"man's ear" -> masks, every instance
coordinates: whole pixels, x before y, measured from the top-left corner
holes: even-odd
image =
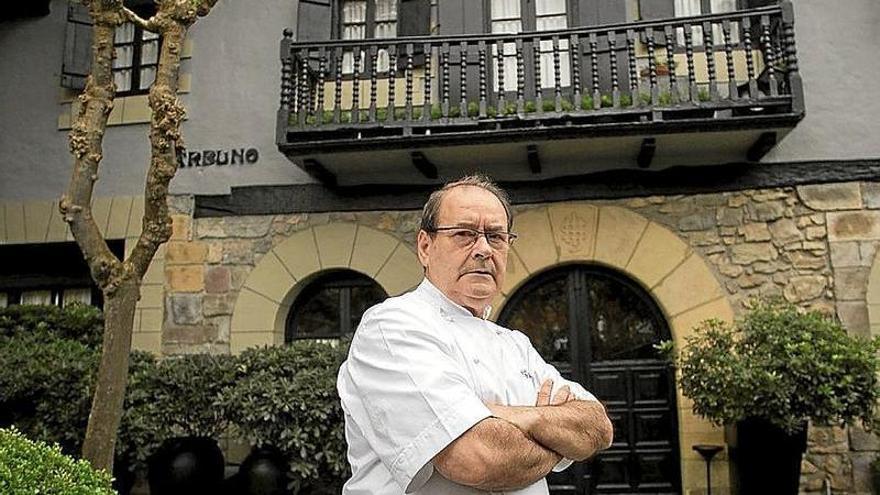
[[[424,230],[419,230],[417,237],[417,252],[420,262],[423,267],[427,267],[429,258],[429,249],[433,241],[430,235]]]

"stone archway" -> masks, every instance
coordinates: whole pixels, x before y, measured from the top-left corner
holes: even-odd
[[[407,244],[388,234],[367,226],[350,223],[332,223],[313,227],[297,232],[265,254],[249,274],[238,295],[232,317],[230,337],[230,351],[235,354],[251,346],[282,344],[285,320],[298,289],[314,275],[328,269],[345,268],[359,272],[376,280],[390,296],[401,294],[418,284],[422,278],[422,269],[415,254]]]
[[[699,322],[712,317],[731,322],[735,316],[723,288],[701,256],[669,229],[625,208],[577,203],[563,203],[528,210],[516,216],[514,230],[521,234],[510,255],[505,283],[500,296],[495,302],[493,316],[497,318],[508,297],[535,274],[566,263],[583,262],[606,266],[622,272],[641,285],[657,302],[668,322],[676,346],[680,348]],[[682,396],[679,389],[677,393],[677,409],[679,421],[679,439],[683,486],[684,490],[705,487],[705,463],[691,447],[696,444],[724,444],[723,431],[693,414],[690,401]],[[719,486],[727,485],[727,466],[725,458],[716,462],[714,481]]]
[[[872,337],[880,335],[880,261],[880,251],[878,251],[872,263],[867,283],[866,298],[870,336]]]

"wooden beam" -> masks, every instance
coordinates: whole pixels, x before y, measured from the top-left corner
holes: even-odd
[[[532,174],[540,174],[542,170],[542,166],[538,152],[537,145],[531,144],[527,146],[527,154],[529,166]]]
[[[311,176],[329,188],[334,188],[337,184],[337,179],[335,175],[324,167],[317,159],[308,158],[303,161],[303,169]]]
[[[656,139],[652,137],[643,139],[637,159],[638,168],[649,168],[652,162],[656,149]]]
[[[747,160],[751,162],[759,162],[777,143],[777,132],[765,132],[760,135],[747,152]]]
[[[438,172],[436,166],[428,160],[426,156],[421,151],[415,151],[411,153],[411,160],[416,169],[425,177],[429,179],[438,179]]]

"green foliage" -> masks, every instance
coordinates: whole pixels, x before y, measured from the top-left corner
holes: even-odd
[[[253,445],[272,445],[287,455],[290,460],[291,477],[303,493],[315,493],[317,480],[341,481],[348,476],[342,412],[335,386],[337,371],[347,352],[347,343],[336,346],[318,342],[301,341],[286,347],[253,348],[243,352],[239,358],[235,384],[223,394],[221,408],[228,411],[230,422]]]
[[[581,99],[580,106],[582,110],[593,110],[594,101],[591,95],[587,94],[583,94]]]
[[[716,320],[704,321],[676,357],[670,343],[659,347],[680,368],[682,393],[694,401],[694,412],[718,424],[731,424],[748,417],[760,417],[791,432],[809,419],[818,424],[827,425],[849,423],[859,418],[869,427],[875,427],[875,405],[880,397],[880,385],[877,374],[880,369],[880,337],[871,341],[849,336],[837,321],[817,311],[801,312],[794,306],[779,300],[756,301],[744,318],[732,326]]]
[[[628,107],[632,106],[633,102],[632,96],[629,94],[621,94],[620,97],[620,103],[621,107]]]
[[[472,101],[467,103],[467,113],[468,117],[475,117],[479,116],[479,105],[476,101]]]
[[[658,97],[658,101],[659,105],[664,106],[670,106],[673,102],[671,93],[667,91],[662,91]]]
[[[707,89],[703,88],[700,88],[697,95],[699,101],[704,102],[709,101],[711,98],[709,93]]]
[[[613,99],[612,95],[608,94],[602,94],[600,98],[600,106],[603,108],[613,107]]]
[[[59,339],[43,331],[31,334],[21,333],[11,337],[0,337],[0,397],[0,426],[15,425],[31,438],[51,443],[58,443],[69,453],[78,452],[82,443],[90,407],[94,380],[101,352],[76,341]]]
[[[542,110],[546,112],[551,112],[555,111],[556,106],[555,105],[555,101],[551,100],[542,100]]]
[[[17,430],[13,429],[0,429],[0,494],[37,494],[108,495],[115,494],[111,487],[111,479],[108,473],[101,471],[95,471],[85,460],[75,460],[62,454],[59,446],[49,446],[44,443],[30,441]]]
[[[434,104],[431,108],[431,119],[434,120],[438,120],[443,117],[442,116],[442,109],[440,105],[441,104]]]
[[[195,354],[168,358],[158,362],[145,357],[133,363],[126,401],[126,421],[131,427],[148,429],[161,440],[174,437],[189,436],[219,437],[229,425],[223,410],[215,406],[223,390],[232,385],[235,375],[235,357],[226,355]]]
[[[639,92],[639,97],[642,103],[649,105],[652,103],[652,95],[649,93],[641,92],[640,94]]]
[[[524,109],[526,113],[533,113],[537,110],[535,102],[530,100],[531,101],[526,101],[524,105]]]
[[[91,347],[99,347],[102,341],[103,333],[103,317],[100,309],[84,304],[74,303],[62,308],[52,305],[14,305],[4,308],[0,308],[0,337],[24,334],[37,334],[48,338],[53,337],[74,340]]]

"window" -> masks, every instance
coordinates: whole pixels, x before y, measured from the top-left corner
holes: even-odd
[[[341,38],[345,40],[376,38],[395,38],[397,34],[398,10],[398,0],[343,0],[341,4]],[[377,72],[388,72],[390,65],[388,50],[381,49],[377,56]],[[354,52],[346,52],[343,56],[343,73],[350,74],[354,72]],[[364,73],[364,64],[367,53],[361,50],[359,60],[359,73]]]
[[[527,2],[524,10],[522,0],[490,0],[490,29],[492,33],[518,33],[524,31],[546,31],[568,28],[568,20],[566,0],[538,0]],[[516,43],[504,43],[504,88],[506,92],[517,91],[517,78]],[[545,88],[555,88],[552,40],[541,41],[541,76],[540,87]],[[560,73],[560,83],[562,87],[570,86],[570,60],[568,48],[568,40],[562,39],[559,43]],[[497,74],[493,78],[493,91],[498,89]],[[497,58],[497,48],[493,45],[493,56]]]
[[[0,246],[0,260],[11,260],[7,263],[0,263],[0,307],[21,304],[66,306],[74,302],[89,304],[99,307],[103,305],[102,295],[92,281],[88,267],[78,246],[71,242],[58,243],[34,244]],[[109,240],[108,244],[112,252],[118,257],[124,253],[124,240]]]
[[[674,11],[676,17],[685,17],[696,16],[704,14],[732,12],[737,10],[737,0],[674,0]],[[713,44],[718,45],[724,44],[724,39],[722,27],[719,23],[713,26]],[[693,45],[703,45],[703,30],[701,26],[692,26],[692,37]],[[731,44],[739,43],[739,23],[733,22],[731,25]],[[677,28],[678,45],[685,45],[683,28]]]
[[[146,31],[132,23],[128,22],[117,27],[114,40],[116,55],[113,64],[113,72],[118,96],[122,96],[146,93],[156,76],[160,46],[160,39],[158,34]],[[139,14],[148,17],[153,13],[149,10],[139,9]]]
[[[320,276],[303,289],[295,301],[287,319],[285,335],[285,342],[301,339],[334,339],[353,334],[364,312],[370,307],[385,299],[388,295],[377,283],[368,277],[349,270],[331,272]]]

